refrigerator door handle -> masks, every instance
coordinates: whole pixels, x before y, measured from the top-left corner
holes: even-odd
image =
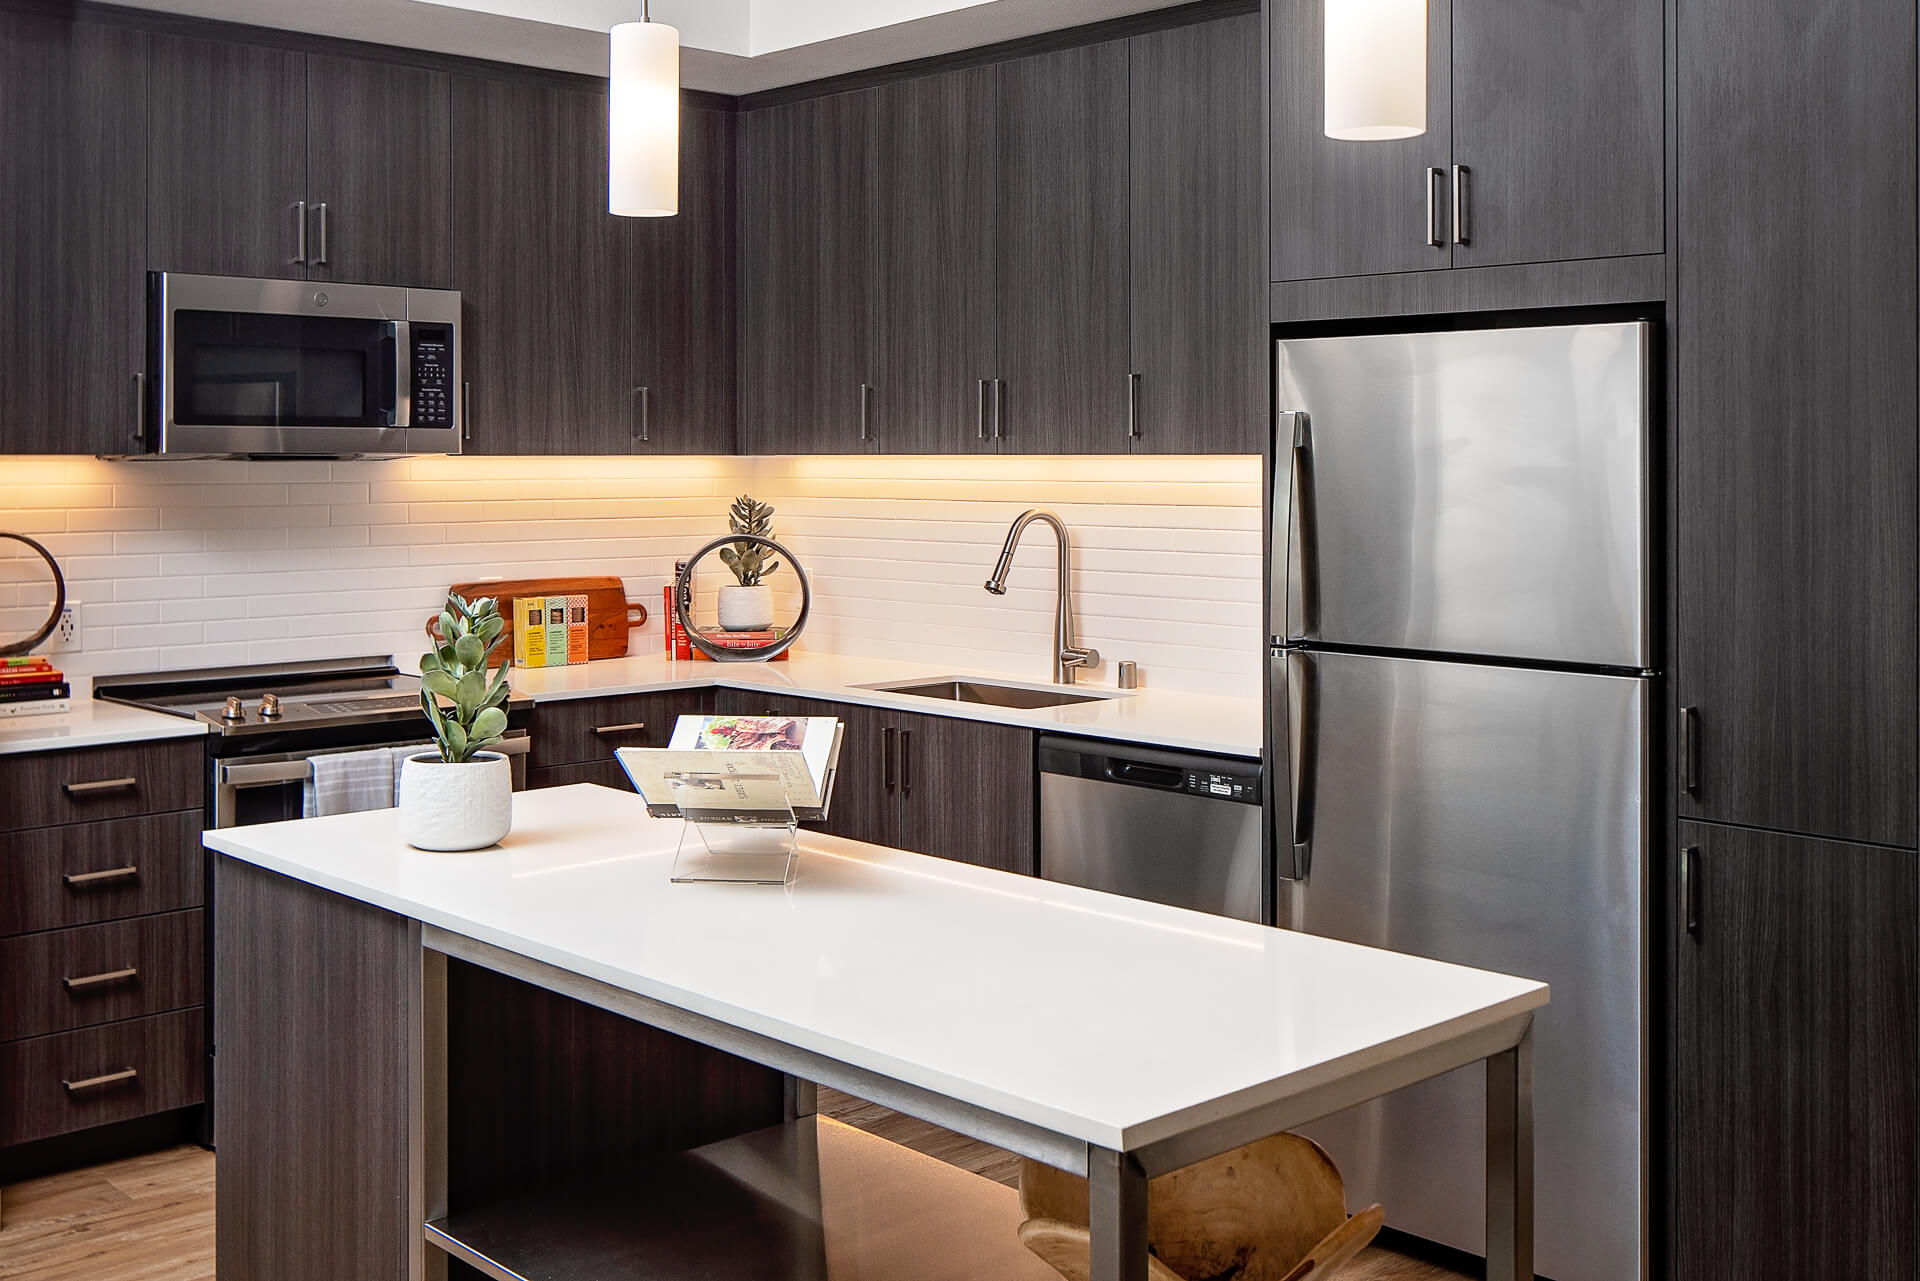
[[[1287,644],[1309,638],[1316,633],[1318,618],[1318,559],[1314,495],[1311,420],[1306,411],[1288,411],[1279,415],[1280,440],[1290,440],[1290,494],[1286,534],[1286,589],[1284,631]]]
[[[1313,655],[1300,649],[1285,652],[1287,692],[1287,722],[1283,729],[1287,750],[1287,767],[1284,774],[1287,790],[1288,840],[1279,852],[1277,875],[1286,880],[1301,881],[1308,877],[1311,861],[1317,742],[1318,684]]]

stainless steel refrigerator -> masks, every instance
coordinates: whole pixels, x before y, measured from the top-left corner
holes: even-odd
[[[1628,1281],[1645,1275],[1647,1135],[1645,889],[1650,833],[1646,808],[1653,654],[1649,598],[1650,325],[1618,323],[1278,341],[1275,434],[1271,458],[1268,729],[1279,925],[1549,982],[1553,997],[1535,1024],[1537,1269],[1559,1281]],[[1484,1255],[1483,1074],[1475,1067],[1339,1115],[1307,1130],[1336,1157],[1355,1205],[1382,1202],[1389,1226]]]

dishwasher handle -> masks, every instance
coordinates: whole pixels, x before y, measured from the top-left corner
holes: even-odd
[[[1106,765],[1106,775],[1112,781],[1173,791],[1183,790],[1186,780],[1186,772],[1174,766],[1134,761],[1109,760]]]

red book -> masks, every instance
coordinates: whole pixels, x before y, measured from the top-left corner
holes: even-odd
[[[14,668],[12,669],[0,669],[0,687],[51,682],[57,682],[63,679],[63,675],[60,671],[50,668]]]

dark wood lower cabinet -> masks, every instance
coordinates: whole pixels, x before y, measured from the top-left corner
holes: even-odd
[[[0,1148],[197,1105],[204,1099],[204,1010],[198,1007],[161,1015],[0,1044]]]
[[[1704,824],[1681,823],[1678,856],[1668,882],[1672,904],[1668,1276],[1686,1281],[1748,1281],[1762,1277],[1913,1277],[1920,1262],[1915,1151],[1920,1142],[1920,942],[1914,924],[1920,904],[1920,866],[1913,852],[1858,846]]]
[[[833,716],[845,725],[837,780],[829,820],[818,829],[838,836],[1026,874],[1035,872],[1036,779],[1033,732],[983,722],[826,701],[722,689],[718,711],[732,715]]]

